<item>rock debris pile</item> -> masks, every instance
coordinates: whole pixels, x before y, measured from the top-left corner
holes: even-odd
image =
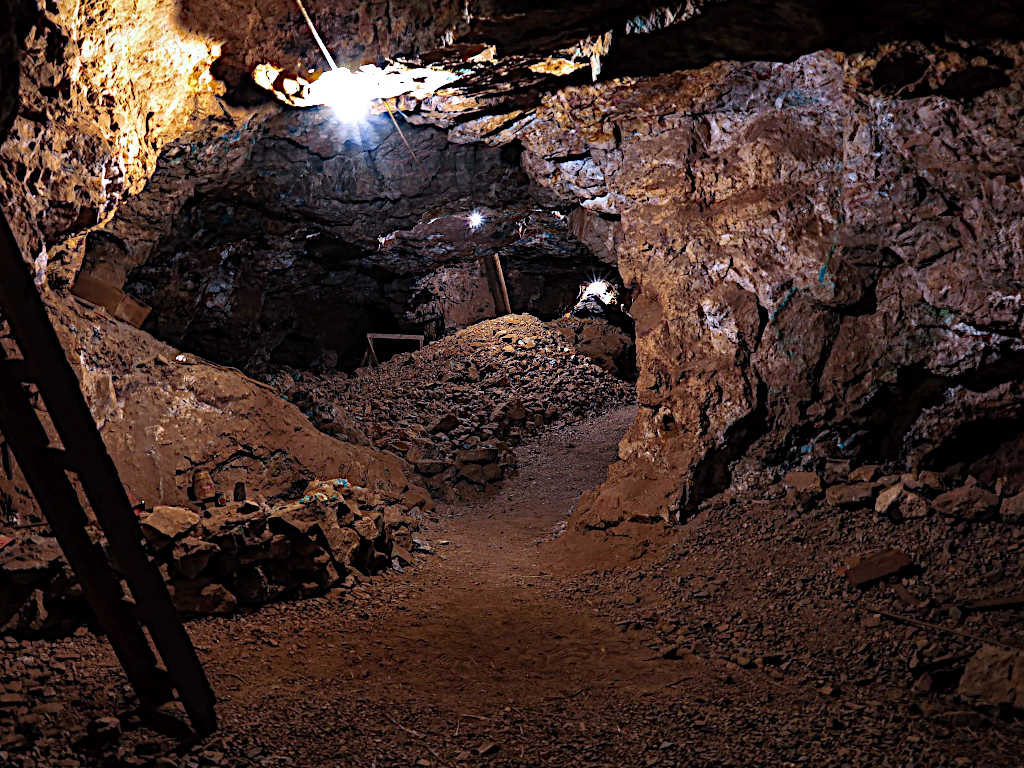
[[[352,485],[341,478],[310,484],[300,499],[271,506],[251,501],[237,502],[200,511],[181,507],[159,506],[139,516],[140,532],[163,572],[178,611],[192,615],[228,614],[238,606],[253,606],[292,596],[309,596],[334,588],[351,588],[364,576],[412,564],[411,550],[430,548],[412,537],[423,513],[434,505],[423,490],[407,492],[402,498]],[[0,632],[23,635],[69,631],[88,620],[89,610],[54,537],[35,535],[14,539],[0,551]]]
[[[884,466],[830,460],[811,469],[788,472],[778,483],[753,474],[726,492],[705,501],[687,525],[688,536],[659,551],[651,546],[655,531],[641,519],[619,521],[614,536],[644,540],[629,568],[589,573],[580,588],[589,596],[627,614],[620,626],[625,631],[653,627],[661,641],[654,649],[666,658],[712,657],[734,676],[753,669],[779,681],[798,681],[813,687],[821,696],[816,706],[828,711],[839,697],[853,697],[858,711],[889,722],[928,717],[944,708],[944,698],[998,710],[1024,710],[1024,633],[1019,619],[1024,600],[1018,573],[1024,560],[1024,493],[1010,480],[984,481],[950,472],[887,473]],[[880,699],[879,690],[912,690],[918,703],[912,712]],[[985,714],[964,710],[957,715],[965,726],[984,722]],[[841,728],[858,728],[851,715],[836,714]],[[580,515],[575,531],[597,522]]]
[[[503,480],[514,468],[513,446],[550,424],[576,419],[633,401],[633,385],[615,377],[569,342],[576,337],[575,321],[566,325],[567,332],[528,315],[513,315],[486,321],[442,339],[417,352],[400,354],[378,368],[360,369],[355,376],[302,374],[274,376],[273,382],[282,394],[301,408],[320,429],[339,438],[393,452],[408,461],[433,495],[449,499]],[[616,327],[601,323],[604,329],[591,331],[590,336],[624,337]]]

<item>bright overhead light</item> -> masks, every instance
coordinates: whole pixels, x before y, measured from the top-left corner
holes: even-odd
[[[483,214],[479,210],[474,210],[467,216],[468,225],[471,230],[477,230],[484,224],[486,220]]]
[[[595,280],[583,287],[579,300],[581,302],[591,297],[595,297],[600,300],[603,304],[612,304],[616,299],[616,292],[613,286],[606,281],[602,280]]]
[[[375,78],[359,73],[354,73],[344,68],[325,71],[315,83],[317,93],[324,103],[330,107],[338,118],[344,122],[352,124],[357,123],[367,118],[377,93]]]
[[[254,68],[252,77],[259,86],[272,92],[280,100],[292,106],[307,107],[322,105],[333,106],[352,92],[362,96],[365,104],[376,99],[392,99],[407,93],[420,101],[457,79],[458,75],[446,71],[427,68],[410,68],[400,64],[390,64],[383,69],[374,65],[364,65],[353,71],[340,67],[326,70],[318,76],[315,72],[309,72],[307,77],[287,72],[269,63],[261,63]]]

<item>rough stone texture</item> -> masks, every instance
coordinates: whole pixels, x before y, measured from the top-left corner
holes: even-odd
[[[954,462],[939,449],[957,443],[958,461],[983,459],[997,444],[977,437],[996,425],[1003,440],[1016,437],[1022,352],[1022,181],[1020,177],[1023,50],[1020,45],[926,47],[912,44],[884,46],[872,55],[812,54],[789,64],[719,63],[697,71],[562,90],[493,141],[517,139],[525,145],[524,165],[534,179],[621,220],[618,250],[621,273],[635,294],[641,414],[621,446],[622,464],[613,467],[607,484],[579,506],[599,526],[637,514],[668,517],[683,513],[729,482],[728,463],[746,452],[752,461],[813,463],[832,456],[945,468]]]
[[[182,31],[174,22],[178,3],[173,0],[106,0],[81,3],[63,2],[44,4],[26,0],[14,6],[22,56],[21,102],[18,116],[0,153],[0,200],[27,257],[37,263],[41,274],[53,249],[110,216],[123,194],[139,190],[152,171],[161,145],[178,136],[192,119],[214,114],[229,124],[234,118],[217,106],[216,95],[224,90],[209,73],[210,64],[219,56],[219,44],[207,37]],[[69,243],[73,251],[80,243]]]
[[[466,5],[460,0],[406,0],[368,3],[357,0],[306,0],[304,4],[324,41],[339,65],[353,67],[376,61],[380,57],[405,56],[437,47],[446,38],[466,30]],[[325,62],[292,0],[181,0],[176,22],[187,30],[222,42],[223,54],[215,69],[232,87],[237,87],[255,64],[268,61],[301,73],[307,68],[324,69]]]
[[[366,332],[416,332],[430,337],[495,315],[495,306],[478,258],[496,251],[502,260],[513,310],[531,312],[546,319],[562,314],[576,297],[580,277],[604,266],[571,234],[564,216],[558,210],[538,210],[531,200],[514,150],[449,144],[439,129],[406,127],[406,135],[424,166],[424,174],[385,117],[353,129],[338,122],[328,110],[291,111],[203,144],[177,143],[163,153],[158,169],[143,192],[125,202],[110,225],[88,236],[83,272],[125,290],[154,307],[145,328],[166,341],[251,372],[282,365],[355,368],[364,352]],[[466,219],[472,209],[485,214],[485,225],[471,232]]]
[[[191,510],[179,507],[157,506],[151,512],[144,515],[140,520],[143,533],[152,546],[162,548],[183,537],[191,531],[200,520],[200,516]]]
[[[551,326],[563,335],[569,345],[607,371],[627,380],[635,380],[636,372],[635,344],[632,336],[625,330],[601,318],[583,317],[576,317],[570,314],[552,322]]]
[[[981,487],[974,486],[958,488],[939,495],[933,502],[934,509],[941,515],[962,520],[973,521],[990,517],[994,514],[1000,503],[999,496]]]
[[[406,475],[409,465],[396,456],[336,440],[315,428],[297,407],[281,400],[275,391],[231,369],[213,365],[161,343],[141,331],[74,302],[60,306],[52,316],[77,373],[84,381],[96,375],[109,381],[108,387],[83,387],[95,415],[101,413],[100,430],[128,491],[136,501],[144,500],[150,505],[189,506],[188,492],[194,471],[209,470],[218,489],[230,497],[236,482],[245,482],[251,498],[281,499],[315,478],[345,477],[354,484],[399,495],[415,488]],[[0,523],[24,524],[39,519],[37,509],[15,464],[11,478],[0,471]],[[96,392],[104,393],[97,409]]]
[[[993,646],[983,646],[970,660],[965,670],[958,689],[960,695],[975,702],[995,706],[1006,706],[1024,709],[1024,655],[1017,651]]]
[[[632,401],[632,387],[604,370],[582,350],[569,345],[558,323],[543,323],[529,315],[510,315],[480,323],[439,340],[420,351],[400,354],[378,367],[359,368],[353,377],[338,373],[320,376],[308,372],[278,373],[271,378],[282,395],[303,409],[320,429],[341,438],[371,444],[380,450],[392,452],[410,462],[426,487],[440,498],[471,494],[504,478],[516,468],[512,447],[551,424],[574,421]],[[609,327],[609,335],[621,333],[616,327]]]
[[[16,115],[19,97],[19,71],[17,41],[13,16],[11,12],[9,0],[0,0],[0,37],[0,144],[3,141]]]
[[[1010,523],[1019,524],[1024,521],[1024,492],[1011,497],[1004,499],[1000,508],[1000,517],[1005,521]]]
[[[227,135],[279,111],[251,80],[253,66],[268,61],[292,73],[324,70],[327,65],[292,0],[212,2],[208,0],[57,0],[4,0],[1,50],[11,50],[14,29],[23,60],[21,108],[6,146],[0,152],[0,197],[28,259],[36,263],[42,283],[49,261],[58,263],[57,282],[76,270],[81,258],[83,233],[107,221],[124,197],[140,190],[153,171],[162,146],[185,134]],[[339,3],[311,0],[306,3],[326,44],[340,64],[353,67],[388,57],[413,55],[447,45],[471,30],[474,8],[462,1],[363,3],[349,0]],[[518,49],[532,51],[532,62],[612,26],[621,27],[638,9],[632,4],[617,2],[582,5],[569,1],[559,14],[564,26],[557,35],[543,35]],[[530,9],[530,26],[522,25],[522,8],[489,3],[478,33],[493,36],[492,19],[507,27],[501,16],[510,12],[517,20],[516,32],[550,23],[552,9]],[[0,55],[4,105],[0,106],[0,136],[16,97],[9,53]],[[457,48],[449,48],[454,66],[460,62]],[[556,75],[537,75],[547,84],[558,80]]]
[[[409,558],[408,550],[421,546],[412,534],[420,528],[417,520],[431,503],[426,495],[379,492],[351,485],[347,479],[338,478],[311,484],[293,500],[266,505],[248,501],[204,509],[202,516],[190,509],[162,506],[140,516],[140,526],[151,553],[164,575],[178,610],[190,614],[227,614],[240,604],[255,605],[288,596],[317,594],[335,586],[353,587],[359,574],[366,576],[392,566],[392,557]],[[53,537],[16,533],[15,542],[0,551],[0,632],[16,634],[63,633],[90,617],[82,592]],[[92,533],[102,543],[98,530]]]

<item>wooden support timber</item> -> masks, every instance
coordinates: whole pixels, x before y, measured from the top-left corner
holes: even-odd
[[[175,690],[198,732],[206,734],[217,728],[213,692],[191,641],[178,616],[161,575],[144,551],[140,528],[128,496],[89,409],[5,216],[0,213],[0,311],[21,356],[12,359],[0,348],[0,431],[38,502],[77,577],[102,629],[107,635],[144,708],[151,708],[171,699]],[[67,473],[76,474],[92,511],[107,540],[113,564],[88,534],[86,512]],[[27,382],[33,382],[62,446],[54,446],[33,405]],[[119,576],[126,580],[135,601],[125,599]],[[146,629],[164,665],[162,669],[146,636]]]
[[[510,300],[498,252],[480,256],[481,261],[495,306],[496,317],[511,314]]]
[[[366,333],[367,347],[360,365],[365,367],[368,363],[374,366],[381,364],[374,346],[374,340],[411,341],[417,342],[419,350],[423,348],[424,336],[420,335],[410,334],[380,333]]]

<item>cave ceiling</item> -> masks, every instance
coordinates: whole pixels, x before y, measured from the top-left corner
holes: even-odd
[[[606,200],[598,166],[588,157],[593,141],[561,143],[545,156],[538,111],[575,88],[705,67],[716,62],[788,62],[818,50],[869,51],[895,40],[929,42],[1022,38],[1016,0],[982,0],[967,7],[951,0],[828,3],[811,0],[689,0],[685,3],[456,0],[370,2],[306,0],[305,6],[336,63],[351,70],[375,66],[374,72],[443,73],[435,82],[372,104],[373,115],[357,127],[339,125],[328,108],[294,109],[289,82],[315,81],[328,67],[293,0],[89,0],[1,0],[12,5],[0,50],[11,49],[11,25],[21,50],[21,109],[0,152],[0,197],[27,256],[54,287],[69,286],[84,263],[118,285],[127,285],[155,306],[169,340],[186,345],[191,334],[239,365],[276,352],[258,349],[232,359],[232,339],[266,327],[266,314],[286,315],[326,300],[305,290],[306,282],[363,289],[358,275],[374,275],[380,299],[371,307],[355,302],[350,310],[402,325],[412,318],[445,324],[433,287],[467,254],[416,234],[435,221],[457,220],[481,206],[511,234],[495,245],[510,254],[512,277],[532,299],[518,308],[549,316],[563,309],[559,301],[538,287],[541,264],[556,265],[553,280],[567,294],[580,274],[616,268],[617,210]],[[283,302],[253,305],[240,317],[217,314],[225,307],[245,306],[246,279],[276,285]],[[1000,64],[987,61],[957,74],[967,92],[1002,82]],[[0,61],[0,130],[11,121],[15,90],[11,56]],[[918,63],[903,58],[885,62],[898,82]],[[926,67],[935,93],[950,89],[934,60]],[[287,346],[295,329],[279,327],[274,344]],[[238,263],[260,261],[244,281]],[[386,112],[393,110],[405,130],[397,134]],[[300,339],[316,351],[323,339]]]
[[[76,263],[83,233],[110,220],[121,201],[143,189],[164,147],[176,141],[198,146],[272,117],[281,108],[272,95],[255,84],[252,73],[262,64],[307,77],[327,68],[293,0],[92,0],[83,4],[57,0],[3,0],[12,7],[3,33],[17,32],[22,60],[21,109],[2,154],[0,198],[10,204],[14,228],[28,253]],[[1020,39],[1022,21],[1016,0],[984,0],[966,5],[952,0],[820,2],[816,0],[689,0],[685,2],[447,0],[378,2],[307,0],[306,7],[338,64],[348,67],[395,62],[444,70],[459,78],[431,95],[404,96],[394,100],[409,120],[452,129],[452,140],[479,141],[533,110],[545,94],[591,81],[699,68],[717,60],[789,60],[820,49],[866,50],[889,40]],[[8,103],[15,92],[9,54],[0,73]],[[0,127],[11,116],[0,107]],[[70,257],[60,251],[71,242]]]

